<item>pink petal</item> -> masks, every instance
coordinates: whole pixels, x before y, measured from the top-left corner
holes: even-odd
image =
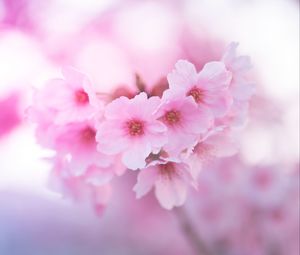
[[[130,115],[129,107],[130,101],[127,97],[123,97],[123,96],[114,100],[106,106],[105,111],[105,118],[110,119],[116,119],[125,118]]]
[[[195,108],[197,109],[181,109],[184,111],[183,113],[185,117],[184,122],[184,128],[190,132],[195,134],[199,134],[205,132],[208,128],[212,126],[213,120],[213,116],[210,111],[204,108],[198,107]]]
[[[186,185],[182,180],[175,178],[171,179],[171,180],[167,178],[160,178],[155,184],[155,193],[156,197],[163,208],[170,210],[175,206],[181,206],[185,202],[187,194],[187,189]]]
[[[232,78],[231,72],[227,71],[227,70],[224,64],[225,63],[215,61],[214,62],[210,62],[206,64],[198,75],[198,83],[200,87],[206,90],[224,89],[228,87]]]
[[[129,142],[127,138],[122,131],[122,127],[121,129],[120,124],[118,121],[106,121],[108,122],[101,123],[97,128],[96,141],[97,139],[98,145],[97,147],[98,151],[99,151],[109,155],[114,155],[122,151],[128,147],[129,146]]]
[[[79,87],[82,87],[85,80],[87,80],[87,76],[80,72],[74,68],[73,67],[69,67],[65,66],[67,67],[63,67],[62,72],[63,76],[64,76],[69,86],[70,86],[75,89]]]
[[[198,136],[194,134],[190,134],[182,132],[182,130],[169,130],[168,133],[168,143],[163,147],[165,151],[169,154],[170,157],[174,157],[177,158],[182,151],[188,149],[193,146],[197,142],[198,138]]]
[[[180,89],[184,90],[189,86],[195,84],[197,80],[197,72],[195,66],[191,63],[185,60],[179,60],[175,65],[175,70],[169,74],[168,74],[167,78],[171,89]]]
[[[158,177],[157,171],[156,167],[149,167],[145,169],[140,171],[137,178],[137,182],[133,189],[136,193],[136,198],[140,198],[150,191]]]
[[[205,103],[212,112],[213,112],[214,116],[219,117],[220,117],[227,113],[229,108],[232,104],[232,98],[229,91],[227,89],[226,91],[222,91],[216,92],[206,96],[205,101]]]
[[[228,69],[234,73],[234,75],[238,75],[250,69],[252,65],[251,64],[250,58],[247,56],[237,56],[236,50],[238,46],[238,43],[234,43],[234,42],[227,47],[227,51],[225,53],[222,58],[222,60],[225,64]]]
[[[136,170],[140,168],[140,169],[145,167],[146,165],[145,159],[151,152],[151,148],[150,144],[146,141],[136,141],[134,145],[133,143],[122,155],[122,161],[126,167],[132,170]]]
[[[158,121],[154,121],[152,122],[147,124],[147,131],[154,134],[157,133],[161,133],[166,131],[167,129],[167,128],[162,122]]]

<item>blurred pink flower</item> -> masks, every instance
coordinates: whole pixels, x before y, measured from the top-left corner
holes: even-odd
[[[20,100],[20,96],[17,92],[13,92],[7,96],[3,97],[5,98],[0,98],[0,128],[0,138],[5,135],[7,134],[20,124],[22,119],[21,116],[19,108]]]
[[[99,168],[99,172],[103,168],[107,168],[107,172],[113,173],[113,167],[112,167],[114,160],[113,156],[108,156],[97,151],[97,145],[95,137],[96,135],[96,130],[93,124],[89,122],[78,122],[69,124],[62,127],[57,127],[55,131],[55,149],[59,154],[64,155],[70,155],[70,168],[72,173],[76,175],[82,175],[90,167]]]
[[[91,85],[87,77],[83,74],[71,68],[63,68],[63,75],[65,79],[54,79],[49,81],[45,88],[45,97],[47,97],[47,105],[56,112],[54,119],[55,124],[60,124],[60,125],[76,121],[80,121],[85,120],[91,118],[95,114],[96,110],[100,110],[101,106],[100,101],[97,101]]]
[[[67,197],[74,199],[76,201],[86,205],[93,208],[93,209],[97,214],[101,215],[111,197],[112,190],[110,184],[106,184],[95,182],[94,173],[94,169],[90,169],[83,175],[79,176],[75,176],[71,173],[71,169],[66,158],[62,157],[57,157],[53,160],[54,166],[50,176],[49,185],[52,190],[60,193]]]
[[[249,77],[248,73],[251,68],[251,64],[249,56],[237,56],[236,50],[239,43],[232,43],[228,46],[227,50],[223,56],[222,59],[226,67],[232,74],[232,78],[230,84],[229,89],[233,98],[233,102],[228,112],[224,117],[215,121],[219,125],[223,125],[230,126],[228,125],[237,126],[242,126],[245,122],[247,115],[249,104],[249,100],[253,95],[255,91],[255,86]]]
[[[227,68],[232,74],[232,79],[229,87],[232,93],[233,98],[237,100],[249,100],[254,93],[254,83],[249,81],[247,78],[247,73],[252,67],[249,56],[237,56],[236,52],[237,46],[238,48],[238,43],[231,43],[228,47],[227,51],[223,54],[222,60]]]

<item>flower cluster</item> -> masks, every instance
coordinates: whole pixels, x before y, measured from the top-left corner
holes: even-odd
[[[237,43],[232,43],[220,61],[213,61],[206,64],[199,73],[193,64],[185,60],[179,60],[175,65],[175,69],[167,75],[168,87],[162,89],[161,97],[152,92],[148,92],[141,78],[137,75],[137,90],[135,94],[128,94],[124,88],[118,91],[125,91],[123,95],[105,94],[98,90],[85,75],[72,68],[63,68],[63,79],[50,80],[43,89],[35,93],[34,102],[28,111],[28,115],[37,125],[37,139],[41,145],[56,152],[53,162],[53,174],[65,190],[76,190],[75,194],[88,194],[87,196],[97,208],[102,208],[108,200],[110,192],[109,184],[113,177],[122,175],[127,170],[139,170],[136,184],[133,189],[138,197],[142,197],[154,187],[156,196],[162,207],[169,209],[184,204],[189,186],[197,189],[197,178],[203,159],[212,159],[231,155],[236,152],[235,129],[244,125],[247,115],[247,107],[253,91],[253,84],[246,78],[250,63],[248,57],[236,55]]]

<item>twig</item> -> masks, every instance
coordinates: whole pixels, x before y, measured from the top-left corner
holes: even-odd
[[[180,225],[182,231],[185,237],[190,244],[194,250],[196,255],[213,255],[211,251],[209,251],[204,242],[197,231],[194,227],[184,208],[182,207],[178,207],[173,209],[175,215]]]

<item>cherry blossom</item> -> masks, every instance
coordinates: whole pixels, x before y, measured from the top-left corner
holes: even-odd
[[[190,97],[182,97],[178,96],[173,98],[168,99],[164,99],[164,96],[168,94],[169,90],[166,90],[163,97],[163,102],[159,108],[157,113],[159,118],[168,128],[166,132],[168,139],[168,143],[163,147],[166,152],[172,157],[177,157],[181,152],[194,146],[197,142],[200,134],[205,133],[212,124],[212,117],[210,113],[202,109],[198,108],[194,100]]]
[[[98,143],[98,150],[109,155],[113,155],[122,154],[122,161],[126,167],[133,170],[145,167],[146,165],[145,159],[152,152],[158,152],[167,141],[165,133],[166,129],[165,125],[156,119],[155,112],[160,103],[160,99],[156,97],[147,98],[146,93],[141,93],[132,99],[121,97],[107,105],[104,114],[105,120],[98,125],[96,138]]]
[[[54,79],[49,81],[44,89],[44,93],[47,98],[46,105],[55,112],[54,123],[60,125],[61,125],[76,121],[81,121],[93,117],[97,109],[99,111],[101,107],[101,102],[97,100],[91,84],[86,76],[72,68],[67,67],[63,69],[63,73],[64,79]]]
[[[51,160],[53,163],[53,169],[50,176],[49,181],[49,185],[52,190],[60,193],[67,197],[70,197],[76,201],[81,203],[89,207],[92,207],[95,212],[99,215],[101,215],[110,199],[112,191],[111,185],[109,183],[95,182],[94,169],[89,169],[86,174],[79,176],[74,176],[71,172],[71,168],[66,158],[62,157],[57,157]]]
[[[96,130],[93,124],[88,122],[79,122],[77,123],[68,124],[62,127],[58,127],[56,130],[55,144],[55,148],[58,153],[62,155],[68,155],[70,159],[71,171],[76,175],[80,175],[84,173],[88,167],[112,168],[113,162],[113,157],[103,154],[97,151],[96,134]],[[112,171],[106,170],[109,172],[114,172]]]
[[[228,47],[222,58],[222,60],[227,68],[232,74],[232,79],[230,85],[230,89],[232,93],[233,98],[239,100],[247,100],[253,95],[254,91],[254,86],[253,82],[249,81],[247,78],[247,74],[251,67],[251,62],[249,56],[237,56],[236,50],[238,46],[238,43],[231,43]]]
[[[138,199],[148,193],[153,186],[155,187],[155,195],[162,207],[166,209],[171,209],[175,206],[181,206],[185,202],[189,185],[196,188],[196,183],[192,176],[188,165],[183,163],[169,161],[167,162],[161,162],[155,165],[151,165],[145,169],[141,170],[138,176],[137,184],[134,186],[134,190]]]
[[[213,112],[215,116],[223,116],[229,108],[232,102],[232,97],[228,89],[232,76],[230,72],[226,70],[225,65],[221,62],[208,62],[198,74],[195,67],[192,63],[185,60],[179,60],[175,66],[175,70],[167,76],[171,90],[176,94],[193,97],[195,101],[199,106],[207,108]]]

